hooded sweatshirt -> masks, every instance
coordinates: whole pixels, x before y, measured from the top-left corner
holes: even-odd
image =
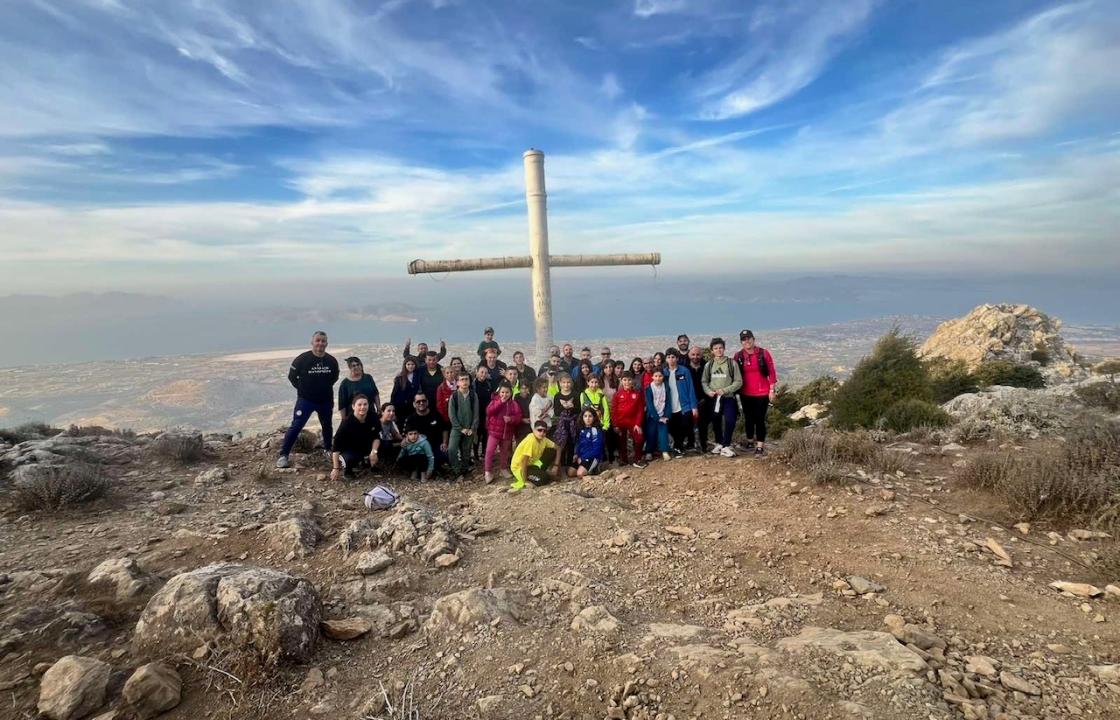
[[[733,360],[725,356],[721,361],[713,357],[705,366],[702,378],[702,388],[705,394],[718,390],[722,390],[724,395],[733,395],[742,387],[742,380],[737,367]]]
[[[452,394],[457,391],[457,381],[444,381],[439,387],[436,395],[435,408],[444,419],[450,422],[450,418],[448,408],[448,403]]]
[[[604,429],[610,429],[610,403],[605,394],[601,389],[597,389],[593,390],[589,388],[580,393],[580,408],[589,407],[594,409],[599,416],[600,423]]]
[[[585,427],[581,428],[576,444],[574,454],[582,460],[602,460],[605,442],[605,434],[603,430],[597,427]]]
[[[435,459],[433,451],[428,439],[424,436],[420,435],[415,443],[404,443],[401,447],[401,456],[407,456],[422,455],[426,456],[427,462],[427,468],[426,473],[431,473],[434,469]]]
[[[486,410],[486,427],[489,435],[500,440],[510,439],[514,437],[515,430],[521,420],[521,410],[515,399],[511,398],[503,403],[499,395],[495,394]],[[510,417],[508,424],[504,419],[505,415]]]

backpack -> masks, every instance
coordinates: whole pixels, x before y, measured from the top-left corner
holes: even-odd
[[[596,403],[591,402],[589,397],[585,391],[580,393],[580,403],[582,408],[592,408],[596,413],[600,422],[602,422],[605,415],[604,409],[607,404],[606,393],[600,394],[600,401]]]
[[[769,378],[770,374],[770,370],[766,358],[766,350],[760,346],[757,347],[758,355],[758,368],[760,373],[763,378]],[[741,359],[738,363],[741,375],[745,378],[745,363]]]
[[[364,494],[364,502],[367,508],[371,510],[386,510],[391,508],[396,505],[400,498],[398,493],[384,485],[379,485]]]
[[[451,407],[451,403],[455,403],[457,408],[457,402],[461,393],[456,389],[449,400],[449,415],[456,414],[456,410]],[[470,388],[468,392],[468,402],[472,399],[478,400],[474,388]]]

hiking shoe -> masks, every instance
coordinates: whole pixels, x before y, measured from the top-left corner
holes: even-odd
[[[485,484],[489,484],[493,483],[494,479],[492,472],[484,472],[484,480]]]
[[[661,456],[663,460],[668,461],[672,460],[672,456],[667,452],[662,452]]]
[[[729,447],[722,447],[719,454],[724,457],[729,458],[735,457],[736,453]]]
[[[520,491],[524,489],[527,485],[522,481],[516,481],[510,485],[509,490],[510,493],[515,493]]]
[[[275,463],[275,467],[282,469],[290,468],[291,464],[288,455],[282,455],[277,458]]]
[[[765,455],[765,451],[764,447],[758,446],[756,446],[754,450],[755,455],[758,456],[763,456]]]
[[[636,461],[636,462],[632,463],[632,467],[639,469],[644,469],[648,466],[645,463]]]
[[[678,448],[673,448],[672,452],[675,457],[683,457],[684,453],[684,451]]]
[[[709,452],[714,455],[722,454],[724,447],[716,442],[711,448]]]

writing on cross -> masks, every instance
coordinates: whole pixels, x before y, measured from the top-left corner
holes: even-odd
[[[408,263],[408,274],[415,274],[527,268],[531,269],[531,287],[535,332],[536,356],[542,358],[554,341],[552,315],[550,272],[551,267],[577,267],[643,265],[660,265],[660,252],[595,255],[549,255],[547,217],[547,200],[544,177],[544,153],[533,148],[523,153],[530,238],[530,254],[526,256],[514,256],[426,261],[418,259]]]

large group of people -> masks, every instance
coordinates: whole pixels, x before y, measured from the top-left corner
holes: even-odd
[[[295,358],[287,375],[298,396],[276,465],[290,467],[290,453],[312,413],[317,414],[322,430],[322,450],[331,463],[331,479],[351,478],[368,469],[403,473],[422,481],[438,475],[462,481],[480,466],[486,483],[507,472],[514,491],[560,478],[590,476],[615,463],[644,467],[650,462],[699,452],[734,458],[737,449],[759,455],[765,454],[767,412],[779,381],[771,353],[757,344],[750,329],[739,332],[740,349],[729,355],[723,338],[713,337],[705,350],[679,334],[674,347],[626,362],[614,359],[610,347],[601,348],[597,361],[589,347],[582,347],[577,358],[571,343],[552,347],[547,361],[534,369],[519,350],[505,363],[492,327],[486,327],[474,358],[451,357],[448,361],[445,341],[434,351],[425,343],[404,342],[400,372],[393,378],[387,401],[359,357],[346,357],[346,377],[342,378],[338,361],[327,352],[328,338],[323,330],[313,333],[310,349]],[[743,417],[743,442],[733,442],[740,413]],[[336,383],[340,422],[336,433],[333,428]]]

